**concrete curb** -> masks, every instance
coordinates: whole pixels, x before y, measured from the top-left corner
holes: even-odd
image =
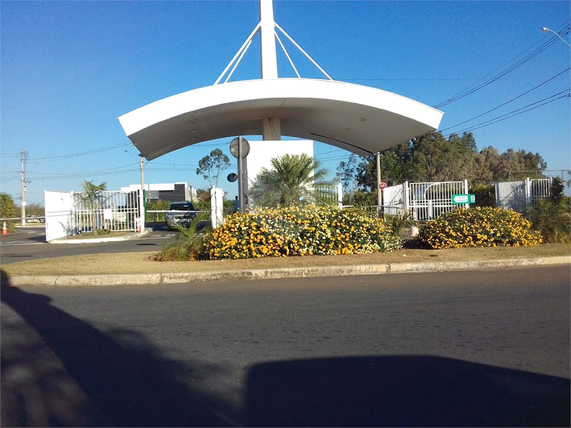
[[[130,274],[100,275],[40,276],[16,276],[10,278],[11,285],[16,286],[30,285],[35,286],[104,286],[127,285],[153,285],[223,280],[325,277],[357,275],[368,275],[406,273],[417,273],[476,270],[481,269],[498,269],[510,267],[557,265],[571,264],[571,256],[544,257],[543,258],[523,259],[482,260],[476,261],[454,262],[399,263],[389,264],[287,268],[265,269],[253,269],[233,271],[194,272],[182,273]]]
[[[141,233],[132,233],[117,237],[107,237],[103,235],[99,238],[85,238],[85,239],[69,237],[54,239],[47,242],[50,244],[78,244],[97,243],[110,242],[131,240],[138,239],[147,234],[151,232],[152,229],[148,228]]]

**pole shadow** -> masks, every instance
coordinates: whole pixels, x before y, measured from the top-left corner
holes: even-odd
[[[85,413],[80,415],[66,414],[66,409],[74,407],[73,402],[68,406],[63,402],[54,402],[54,399],[73,401],[74,397],[49,397],[53,394],[46,379],[39,378],[29,379],[34,385],[34,389],[43,395],[39,401],[52,403],[52,410],[43,416],[43,426],[228,426],[227,422],[215,414],[206,403],[206,399],[176,379],[177,370],[171,362],[165,361],[148,344],[145,348],[127,349],[87,323],[63,311],[51,304],[51,299],[43,295],[28,293],[11,285],[8,275],[1,270],[1,301],[12,309],[40,335],[42,348],[48,347],[64,365],[65,369],[89,399],[90,406],[84,406]],[[12,397],[11,403],[18,403],[13,409],[2,408],[2,423],[12,423],[18,426],[26,426],[31,414],[47,411],[35,407],[34,401],[22,402],[26,397],[17,391],[7,390],[4,374],[11,362],[2,359],[2,397]],[[37,344],[27,349],[11,350],[22,356],[39,348]]]

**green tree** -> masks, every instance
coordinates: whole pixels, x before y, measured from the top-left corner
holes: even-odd
[[[357,155],[351,154],[347,162],[343,161],[339,163],[336,173],[336,178],[342,183],[344,188],[347,192],[351,191],[356,190],[356,178],[357,168],[358,162]]]
[[[500,155],[501,161],[501,169],[494,178],[495,181],[508,180],[521,180],[531,176],[538,177],[538,178],[543,176],[543,171],[547,168],[547,164],[539,154],[539,153],[526,152],[522,150],[517,151],[512,148],[510,148]]]
[[[92,234],[97,235],[96,218],[96,213],[102,201],[104,192],[107,186],[106,182],[103,182],[98,185],[94,185],[92,181],[85,180],[82,182],[83,192],[80,198],[90,212],[91,214],[91,222]]]
[[[531,176],[541,177],[547,166],[540,154],[511,148],[500,154],[496,148],[489,146],[478,152],[475,139],[472,133],[452,134],[447,138],[440,132],[432,132],[393,147],[381,153],[381,178],[390,185],[402,183],[406,181],[455,181],[467,179],[471,185],[488,185],[495,181],[518,180]],[[356,169],[356,176],[360,188],[372,192],[376,189],[376,163],[375,154],[363,159]]]
[[[169,201],[164,201],[159,199],[153,202],[147,202],[146,206],[145,217],[146,217],[145,222],[164,222],[165,220],[166,213],[151,213],[147,211],[155,211],[164,210],[164,211],[168,210],[170,203]]]
[[[26,207],[26,211],[27,215],[44,216],[45,214],[45,209],[42,205],[35,203],[31,203],[33,204],[28,204]]]
[[[471,180],[473,177],[474,163],[477,153],[475,139],[471,133],[465,133],[461,136],[452,133],[446,140],[441,132],[433,132],[420,137],[414,143],[412,147],[413,159],[417,166],[416,171],[419,172],[417,179],[420,181],[454,181],[466,179]]]
[[[476,156],[474,160],[474,173],[471,182],[473,186],[481,185],[486,186],[494,181],[494,176],[497,176],[499,171],[502,171],[502,164],[500,154],[497,149],[491,146],[483,148]]]
[[[197,201],[194,204],[195,208],[200,211],[210,211],[211,207],[211,194],[210,190],[198,189],[197,188],[197,193],[196,197]]]
[[[272,169],[263,168],[255,179],[254,184],[250,189],[250,195],[257,205],[264,206],[284,206],[309,203],[318,203],[314,186],[326,184],[323,180],[328,173],[327,169],[321,167],[320,162],[305,154],[297,154],[291,155],[287,154],[283,156],[271,159]]]
[[[0,193],[0,218],[12,218],[16,217],[17,208],[11,195],[3,192],[4,193]],[[13,232],[15,225],[15,221],[6,221],[8,230]],[[4,224],[0,224],[1,228]]]
[[[219,177],[221,172],[229,168],[230,164],[228,156],[223,153],[220,149],[215,149],[208,155],[202,158],[199,162],[199,166],[196,171],[196,174],[201,176],[210,183],[210,187],[217,187]]]

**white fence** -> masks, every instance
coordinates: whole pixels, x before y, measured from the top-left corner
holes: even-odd
[[[45,191],[46,240],[49,241],[67,236],[90,232],[94,229],[103,229],[111,231],[136,231],[138,226],[137,221],[139,215],[139,197],[138,192],[105,191],[94,201],[87,200],[83,193]]]
[[[542,179],[533,179],[527,178],[527,180],[507,182],[495,182],[496,205],[506,209],[511,209],[517,212],[523,212],[527,206],[533,204],[536,200],[541,199],[549,198],[551,194],[552,181],[552,177]]]
[[[464,181],[411,183],[407,182],[399,185],[388,187],[383,190],[383,210],[385,214],[392,215],[402,215],[406,212],[410,213],[415,220],[422,221],[436,218],[442,214],[458,207],[452,203],[453,195],[458,194],[468,194],[468,183],[465,179]],[[460,206],[470,206],[468,204]]]
[[[341,207],[342,205],[342,196],[343,198],[342,183],[338,183],[336,184],[321,184],[315,185],[315,189],[317,198],[320,202],[328,204],[335,204]]]

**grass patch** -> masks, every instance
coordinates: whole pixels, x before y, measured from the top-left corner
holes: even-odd
[[[571,245],[563,243],[543,244],[532,247],[467,248],[439,250],[403,249],[392,252],[347,255],[249,259],[235,260],[218,260],[175,262],[157,262],[152,259],[156,256],[156,251],[146,252],[82,255],[17,262],[2,265],[2,269],[10,276],[35,275],[73,275],[174,273],[278,268],[365,265],[406,262],[434,262],[531,258],[535,258],[571,255]]]

